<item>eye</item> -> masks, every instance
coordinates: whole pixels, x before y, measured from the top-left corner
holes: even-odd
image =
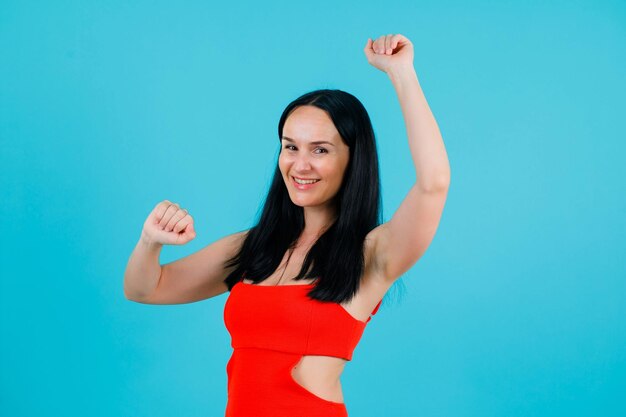
[[[324,152],[317,152],[320,153],[328,153],[328,152],[325,148],[321,147],[319,147],[314,150],[317,151],[319,150]],[[289,145],[285,145],[284,148],[285,149],[291,150],[291,148],[295,148],[295,146],[293,145],[287,144]]]

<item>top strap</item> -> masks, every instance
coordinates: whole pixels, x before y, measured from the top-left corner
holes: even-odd
[[[366,322],[369,322],[371,319],[373,315],[375,315],[379,308],[382,302],[382,299],[381,299],[376,306],[368,318]]]
[[[375,315],[381,305],[382,301],[382,298],[378,303],[375,308],[371,314],[371,315]]]

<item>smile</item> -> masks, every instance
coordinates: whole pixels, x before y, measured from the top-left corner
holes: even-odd
[[[301,184],[310,184],[319,181],[319,179],[303,179],[295,177],[291,177],[297,182]]]
[[[315,180],[303,180],[292,176],[292,181],[295,187],[300,190],[307,190],[313,187],[316,183],[320,181],[319,179]]]

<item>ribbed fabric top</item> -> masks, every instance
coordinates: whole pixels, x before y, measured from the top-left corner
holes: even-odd
[[[241,281],[233,286],[224,306],[224,323],[231,336],[231,345],[234,349],[250,347],[268,349],[305,355],[318,355],[333,356],[351,360],[353,352],[360,340],[367,323],[371,320],[371,316],[365,321],[357,320],[338,303],[326,302],[310,299],[307,294],[314,284],[307,284],[270,286],[245,283]],[[381,305],[382,299],[376,306],[371,315],[375,315]]]

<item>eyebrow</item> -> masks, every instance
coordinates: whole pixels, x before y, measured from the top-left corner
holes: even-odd
[[[313,145],[322,144],[327,144],[332,146],[336,146],[332,143],[327,141],[314,141],[309,143]],[[282,140],[284,140],[295,143],[295,141],[288,137],[284,136],[283,135]]]

